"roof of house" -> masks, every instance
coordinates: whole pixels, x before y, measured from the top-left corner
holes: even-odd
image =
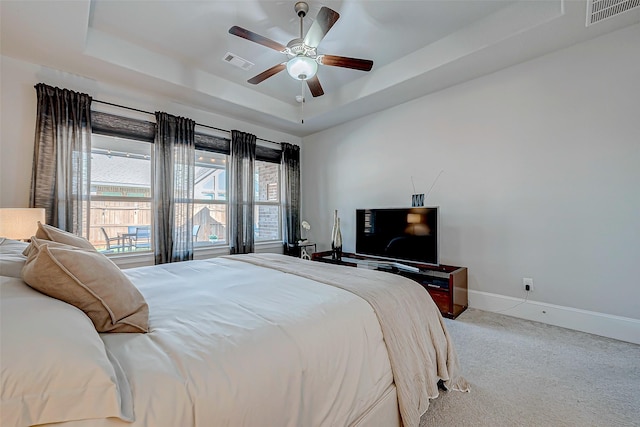
[[[126,157],[92,153],[91,179],[92,183],[100,185],[112,185],[132,187],[141,187],[150,188],[151,166],[149,159]]]

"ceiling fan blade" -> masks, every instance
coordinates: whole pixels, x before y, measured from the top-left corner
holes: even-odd
[[[369,60],[353,58],[331,55],[321,55],[318,57],[320,63],[324,65],[334,66],[354,69],[364,71],[370,71],[373,65],[373,61]]]
[[[321,96],[325,93],[324,92],[317,76],[316,74],[315,76],[310,79],[306,80],[308,86],[314,98],[315,97]]]
[[[284,52],[286,50],[286,46],[248,30],[237,26],[234,26],[229,29],[229,33],[237,36],[254,42],[275,50],[280,52]]]
[[[286,63],[282,63],[274,66],[270,68],[248,80],[248,83],[255,84],[260,83],[270,77],[280,72],[286,68]]]
[[[308,31],[304,39],[304,44],[311,47],[317,47],[321,41],[339,18],[340,16],[337,12],[326,7],[322,7],[319,12],[315,20]]]

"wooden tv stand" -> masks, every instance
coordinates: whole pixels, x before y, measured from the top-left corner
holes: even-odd
[[[420,271],[412,271],[396,267],[392,263],[382,260],[349,253],[342,253],[341,259],[333,259],[331,251],[313,253],[311,260],[355,267],[359,266],[400,275],[416,281],[426,289],[438,307],[443,316],[454,319],[466,309],[468,305],[467,288],[467,268],[454,266],[411,263],[406,264],[416,268]]]

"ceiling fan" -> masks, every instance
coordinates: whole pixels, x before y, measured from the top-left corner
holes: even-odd
[[[285,46],[277,42],[235,25],[228,30],[230,34],[249,40],[275,50],[288,56],[288,60],[270,68],[248,80],[248,83],[257,84],[282,71],[286,68],[289,75],[295,79],[305,81],[314,97],[322,96],[324,92],[316,74],[319,64],[353,69],[363,71],[370,71],[374,61],[333,55],[317,54],[317,46],[340,17],[338,13],[328,7],[322,7],[313,23],[304,37],[303,34],[303,20],[309,9],[308,3],[301,1],[295,3],[294,9],[300,20],[300,37],[292,40]]]

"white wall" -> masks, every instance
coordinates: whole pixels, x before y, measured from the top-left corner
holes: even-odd
[[[133,88],[118,87],[80,76],[29,63],[5,56],[0,56],[0,88],[1,92],[0,121],[0,207],[28,207],[36,111],[36,92],[33,86],[40,82],[89,94],[95,99],[123,105],[146,111],[165,111],[171,114],[189,117],[198,123],[225,129],[236,129],[255,134],[259,138],[280,142],[286,142],[301,145],[301,138],[211,112],[198,109],[151,94],[138,92]],[[153,116],[110,107],[94,103],[94,108],[119,114],[153,121]]]
[[[426,193],[440,171],[444,171],[426,201],[426,206],[441,206],[441,263],[468,266],[471,305],[485,293],[523,299],[522,277],[533,277],[534,287],[528,298],[548,307],[569,307],[628,319],[640,319],[640,79],[640,25],[636,25],[539,58],[304,138],[303,160],[303,218],[312,223],[312,238],[328,249],[333,209],[339,209],[345,251],[354,251],[354,225],[356,208],[411,206],[412,176],[418,193]],[[640,321],[632,327],[640,343]],[[510,306],[520,300],[510,298]]]

